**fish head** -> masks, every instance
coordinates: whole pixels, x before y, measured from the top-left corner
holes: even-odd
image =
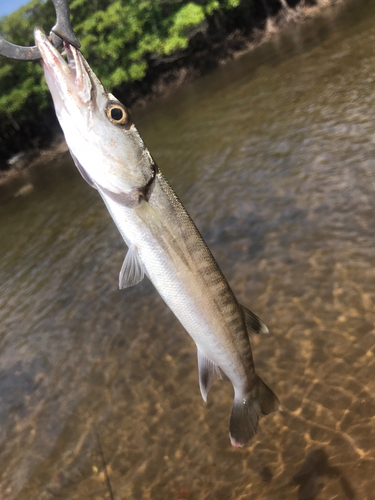
[[[74,160],[86,179],[90,179],[91,183],[100,190],[115,194],[128,196],[149,186],[155,176],[156,166],[131,119],[130,114],[126,107],[109,92],[96,76],[79,50],[64,40],[67,61],[52,44],[41,28],[35,28],[34,33],[35,41],[42,55],[41,62],[54,104],[56,113]]]

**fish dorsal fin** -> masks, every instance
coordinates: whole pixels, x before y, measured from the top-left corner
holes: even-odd
[[[86,182],[92,187],[96,189],[98,188],[96,186],[87,172],[72,152],[71,149],[69,149],[70,153],[75,164],[78,170]]]
[[[202,397],[206,403],[207,399],[207,395],[213,383],[217,380],[222,378],[222,376],[219,367],[205,356],[198,348],[198,358],[199,380],[200,388]]]
[[[139,257],[137,249],[135,245],[131,245],[127,253],[120,272],[119,277],[119,288],[121,289],[129,287],[135,285],[141,281],[144,277],[145,271],[144,266]]]
[[[257,316],[251,311],[243,306],[242,307],[244,314],[245,322],[248,334],[250,338],[255,334],[268,334],[269,331],[266,325],[262,322],[258,316]]]

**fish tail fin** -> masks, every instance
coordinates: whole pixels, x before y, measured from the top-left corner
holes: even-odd
[[[231,444],[235,447],[242,447],[256,434],[260,415],[266,415],[280,408],[280,404],[278,398],[268,386],[258,377],[254,388],[249,394],[242,397],[235,397],[230,422],[230,436]]]

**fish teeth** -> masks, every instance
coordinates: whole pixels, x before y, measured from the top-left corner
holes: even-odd
[[[70,59],[68,55],[68,65],[71,70],[75,73],[76,73],[76,63],[74,59]]]

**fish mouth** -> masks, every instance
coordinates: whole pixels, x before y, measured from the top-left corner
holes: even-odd
[[[67,56],[68,66],[71,72],[74,77],[76,84],[82,84],[84,79],[85,68],[84,66],[83,59],[80,52],[75,47],[65,40],[63,40],[64,48],[62,55],[66,54]]]
[[[59,88],[59,93],[66,97],[68,95],[72,96],[72,85],[75,90],[77,95],[81,101],[88,102],[91,97],[91,84],[89,76],[86,69],[86,62],[80,51],[67,41],[63,40],[64,49],[61,55],[56,49],[41,28],[37,27],[34,30],[34,39],[42,55],[41,63],[46,75],[47,83],[52,93],[51,84]],[[67,57],[67,61],[62,57],[65,53]]]

